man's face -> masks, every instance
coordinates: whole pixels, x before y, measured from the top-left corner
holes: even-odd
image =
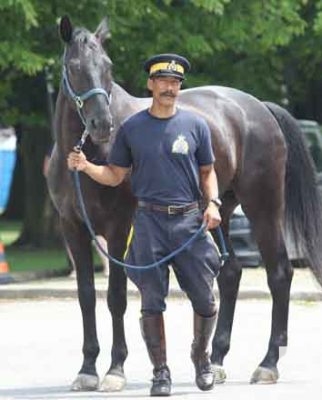
[[[149,79],[147,86],[152,93],[154,100],[158,101],[161,105],[168,106],[173,105],[177,97],[181,87],[181,80],[173,77],[166,76],[162,77],[154,77]]]

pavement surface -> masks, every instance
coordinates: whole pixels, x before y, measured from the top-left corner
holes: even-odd
[[[149,392],[152,367],[139,329],[140,299],[132,296],[129,300],[125,320],[125,329],[129,354],[125,364],[127,384],[123,392],[107,393],[98,391],[92,392],[70,392],[70,386],[80,367],[82,360],[82,327],[80,311],[77,299],[69,298],[24,299],[12,300],[0,299],[1,330],[0,357],[0,400],[66,400],[149,399]],[[230,351],[225,360],[225,369],[227,373],[226,384],[218,385],[210,392],[200,392],[194,383],[194,372],[190,357],[190,349],[192,338],[192,312],[190,302],[183,298],[170,298],[167,303],[165,322],[167,340],[168,360],[173,382],[171,400],[302,400],[308,398],[312,400],[320,400],[322,391],[321,373],[322,367],[322,350],[321,346],[322,328],[321,320],[322,310],[322,302],[312,302],[292,301],[290,308],[288,350],[279,363],[280,381],[275,385],[249,385],[249,379],[266,351],[270,327],[271,302],[265,299],[255,300],[241,300],[237,305]],[[109,366],[112,336],[111,322],[105,299],[98,299],[96,307],[97,331],[101,349],[96,364],[101,380]]]
[[[151,375],[151,365],[139,330],[140,301],[137,289],[129,281],[128,288],[129,299],[125,320],[129,356],[125,366],[127,384],[125,390],[117,393],[89,392],[70,392],[70,386],[81,364],[82,327],[75,279],[68,276],[58,277],[56,273],[4,275],[3,282],[0,287],[1,340],[0,349],[0,400],[61,400],[144,399],[148,399]],[[212,392],[201,392],[195,387],[193,367],[189,356],[192,337],[192,316],[191,305],[179,288],[173,275],[170,280],[170,292],[165,315],[169,360],[173,381],[173,394],[171,399],[212,400],[234,400],[282,400],[287,399],[300,400],[309,395],[311,400],[321,399],[322,385],[321,381],[322,355],[320,343],[322,334],[321,316],[322,312],[322,291],[308,269],[295,269],[291,295],[289,330],[289,345],[286,355],[279,362],[280,379],[278,385],[249,385],[249,379],[266,351],[270,325],[271,303],[264,268],[249,269],[243,271],[239,296],[243,301],[238,302],[234,324],[231,350],[225,360],[225,367],[228,377],[225,385],[217,385]],[[106,293],[108,278],[101,273],[95,273],[97,297],[96,318],[101,351],[97,363],[99,375],[102,379],[109,365],[112,336],[109,314],[106,307]]]
[[[41,273],[15,274],[11,274],[7,276],[0,276],[0,299],[23,299],[46,298],[50,297],[57,298],[76,298],[77,294],[76,279],[69,276],[56,277],[57,273],[48,271]],[[270,298],[270,295],[266,280],[266,274],[264,268],[244,268],[239,293],[239,299],[263,299]],[[295,300],[314,301],[322,301],[322,290],[308,268],[295,268],[291,291],[291,299]],[[95,285],[98,298],[105,298],[108,282],[108,278],[101,273],[95,273]],[[170,278],[170,290],[169,297],[183,297],[184,295],[178,286],[175,278],[171,273]],[[128,296],[138,296],[138,292],[135,286],[130,282],[128,282]],[[218,288],[215,288],[216,293]]]

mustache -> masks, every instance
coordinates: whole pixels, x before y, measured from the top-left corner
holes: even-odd
[[[170,97],[174,98],[176,97],[174,93],[170,91],[165,91],[161,93],[160,92],[160,96]]]

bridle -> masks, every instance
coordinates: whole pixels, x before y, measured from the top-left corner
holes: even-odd
[[[74,91],[69,81],[68,77],[67,68],[64,62],[62,72],[62,83],[64,91],[74,102],[79,116],[85,128],[85,129],[79,142],[76,147],[80,150],[85,142],[88,132],[86,128],[86,121],[84,116],[83,111],[84,102],[90,98],[95,95],[99,95],[100,94],[105,96],[107,103],[108,107],[110,108],[112,100],[111,90],[107,91],[103,88],[99,87],[91,89],[84,93],[78,94]]]

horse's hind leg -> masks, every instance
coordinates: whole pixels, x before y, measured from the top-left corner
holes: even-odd
[[[125,337],[124,324],[124,316],[127,304],[127,287],[126,276],[122,266],[121,267],[110,261],[109,272],[109,284],[107,298],[107,303],[112,317],[113,335],[113,339],[111,355],[111,364],[101,384],[100,391],[119,391],[123,389],[126,383],[126,380],[123,366],[128,353]],[[124,234],[119,232],[113,234],[113,237],[109,240],[108,245],[110,255],[117,259],[122,260],[125,248],[126,238]]]
[[[239,263],[234,255],[231,255],[224,265],[217,280],[220,296],[220,304],[217,325],[212,345],[212,350],[211,361],[213,365],[215,376],[215,380],[216,384],[225,382],[226,378],[226,373],[223,367],[224,358],[227,354],[230,348],[231,335],[236,303],[242,271]]]
[[[211,359],[214,369],[216,383],[223,383],[226,379],[226,374],[223,365],[224,358],[228,353],[230,346],[231,335],[236,303],[242,271],[241,266],[234,253],[231,242],[228,235],[229,221],[230,211],[226,210],[222,210],[222,226],[227,248],[229,252],[229,258],[221,269],[220,273],[217,279],[220,297],[220,304],[216,329],[212,344],[212,350]],[[232,210],[234,208],[233,204],[231,208]]]
[[[277,368],[277,364],[281,355],[285,352],[287,344],[287,338],[290,292],[293,270],[288,258],[281,227],[277,213],[270,209],[269,217],[265,219],[257,219],[254,225],[256,235],[263,259],[266,268],[268,284],[272,297],[272,315],[271,332],[269,341],[268,350],[264,358],[252,376],[251,383],[276,383],[279,376]]]
[[[78,297],[82,315],[83,323],[83,363],[77,377],[71,386],[71,390],[80,391],[96,390],[99,384],[99,380],[95,365],[97,357],[99,353],[99,346],[96,328],[96,319],[95,312],[96,300],[94,282],[94,272],[92,256],[92,248],[90,239],[87,230],[82,226],[63,220],[62,225],[65,240],[68,247],[71,260],[76,270],[77,274]]]

